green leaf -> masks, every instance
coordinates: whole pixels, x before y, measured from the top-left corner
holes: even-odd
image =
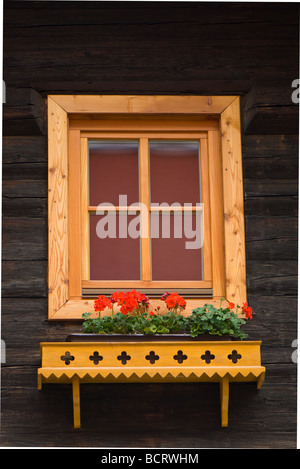
[[[151,326],[144,328],[144,333],[150,335],[152,335],[156,333],[157,329],[155,325],[151,325]]]
[[[157,333],[163,334],[167,334],[171,331],[169,329],[163,326],[159,326],[157,329]]]

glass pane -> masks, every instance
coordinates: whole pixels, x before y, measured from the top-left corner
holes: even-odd
[[[98,204],[106,202],[119,207],[119,195],[126,195],[127,199],[122,199],[122,205],[126,205],[126,200],[128,205],[139,202],[139,180],[138,157],[139,148],[138,141],[89,141],[89,205],[94,206],[98,206]]]
[[[139,215],[128,215],[125,213],[117,213],[101,215],[90,214],[90,280],[140,280],[140,260]]]
[[[200,197],[200,184],[199,141],[149,141],[150,163],[151,203],[161,203],[165,202],[169,204],[176,202],[181,204],[190,203],[195,204],[201,202]]]
[[[152,260],[152,280],[203,280],[202,257],[202,216],[201,212],[194,213],[188,212],[186,213],[151,214],[151,238]]]

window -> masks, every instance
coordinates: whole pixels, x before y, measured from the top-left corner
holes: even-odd
[[[151,296],[162,294],[168,289],[180,290],[182,294],[211,295],[212,290],[209,222],[204,224],[204,207],[209,206],[208,189],[207,152],[204,142],[207,135],[192,133],[181,134],[181,140],[166,132],[156,133],[155,139],[151,138],[151,131],[147,130],[140,139],[132,138],[129,131],[126,139],[120,138],[112,132],[109,139],[101,138],[101,131],[91,138],[80,137],[85,150],[81,152],[81,217],[82,229],[81,244],[83,248],[82,257],[82,295],[89,297],[101,293],[111,293],[114,289],[134,288],[141,289]],[[136,128],[137,121],[127,122],[127,129]],[[204,243],[204,225],[207,232]],[[154,125],[161,125],[159,121]]]
[[[188,310],[204,302],[216,302],[223,296],[234,302],[246,301],[243,201],[239,108],[239,97],[111,96],[48,96],[49,171],[49,319],[80,319],[83,312],[93,311],[93,298],[99,294],[135,288],[146,293],[155,301],[166,291],[178,291],[188,299]]]

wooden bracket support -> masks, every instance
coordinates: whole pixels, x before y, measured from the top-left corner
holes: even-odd
[[[228,417],[229,397],[229,376],[225,375],[220,382],[220,396],[221,416],[221,426],[223,427],[227,427],[228,425]]]
[[[80,383],[79,378],[76,374],[72,379],[72,385],[73,405],[73,410],[74,428],[79,428],[81,427],[80,406]]]

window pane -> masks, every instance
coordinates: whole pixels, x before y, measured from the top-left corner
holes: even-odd
[[[90,280],[140,280],[140,260],[139,215],[128,215],[121,213],[113,213],[115,214],[100,215],[90,214]]]
[[[178,201],[180,204],[189,203],[195,204],[201,202],[200,197],[200,182],[199,145],[199,141],[150,141],[149,145],[150,157],[150,169],[151,203],[161,203],[165,202],[170,204]]]
[[[151,238],[152,260],[152,280],[203,280],[202,269],[202,217],[201,212],[193,213],[177,214],[151,214]]]
[[[139,149],[137,141],[99,141],[89,141],[89,205],[96,206],[101,203],[107,202],[117,206],[119,205],[119,195],[127,195],[127,205],[134,203],[139,201],[138,153]],[[122,204],[126,205],[123,200]]]

